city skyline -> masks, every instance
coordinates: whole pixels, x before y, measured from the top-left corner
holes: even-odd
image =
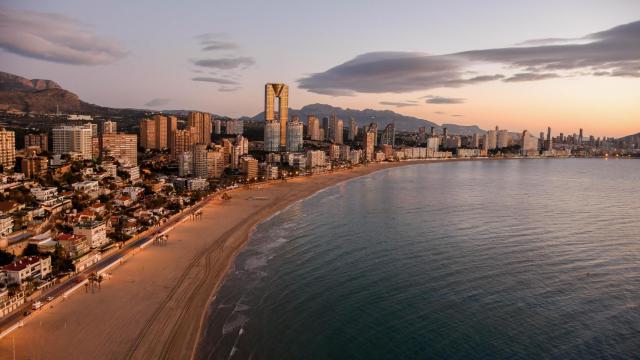
[[[294,94],[289,105],[294,108],[317,102],[359,109],[386,109],[440,123],[477,125],[486,130],[498,125],[513,131],[529,130],[534,134],[550,125],[555,133],[572,133],[579,128],[598,136],[624,136],[638,132],[640,82],[638,78],[638,18],[639,3],[621,0],[613,4],[571,1],[553,5],[554,12],[548,12],[550,2],[524,5],[495,2],[478,5],[465,0],[452,5],[409,1],[399,4],[371,3],[363,17],[363,3],[343,4],[338,15],[328,11],[330,6],[291,3],[273,4],[208,4],[194,1],[187,6],[160,5],[148,3],[127,4],[127,13],[120,11],[122,7],[63,0],[54,4],[8,1],[1,9],[0,60],[4,70],[24,77],[52,79],[89,102],[115,107],[197,110],[232,116],[253,116],[264,109],[260,100],[264,83],[281,82],[289,84]],[[285,25],[267,21],[279,8],[285,8]],[[155,22],[166,26],[151,26],[142,20],[152,6]],[[547,53],[559,58],[551,63],[541,58]],[[376,77],[367,76],[367,68],[375,69]]]

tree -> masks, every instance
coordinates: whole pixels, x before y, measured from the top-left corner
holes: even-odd
[[[12,282],[7,285],[7,287],[10,296],[14,296],[16,294],[20,287],[18,283]]]
[[[0,266],[3,266],[9,264],[14,260],[15,256],[13,254],[3,250],[0,250]]]
[[[102,275],[98,275],[96,278],[96,281],[98,285],[98,289],[101,290],[101,283],[104,279]]]
[[[37,244],[35,244],[31,243],[27,245],[23,251],[22,255],[25,256],[36,256],[40,255]]]

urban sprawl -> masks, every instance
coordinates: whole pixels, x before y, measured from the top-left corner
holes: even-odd
[[[366,126],[359,126],[355,119],[342,119],[332,116],[320,118],[310,113],[304,124],[298,116],[288,117],[288,85],[268,83],[265,87],[265,106],[264,121],[242,120],[218,117],[202,112],[145,114],[141,117],[133,118],[95,114],[28,114],[4,113],[0,133],[0,309],[0,318],[27,316],[61,293],[54,290],[75,281],[88,292],[98,289],[105,273],[99,271],[100,262],[127,250],[127,245],[146,236],[158,244],[163,239],[152,231],[188,209],[194,210],[203,199],[215,195],[226,196],[225,190],[249,184],[362,166],[372,162],[459,158],[578,157],[616,157],[639,156],[640,139],[624,141],[604,137],[584,136],[581,128],[574,134],[552,135],[550,127],[536,137],[528,131],[514,133],[500,128],[470,135],[449,134],[447,130],[421,127],[412,132],[397,131],[394,122],[379,128],[375,118]]]

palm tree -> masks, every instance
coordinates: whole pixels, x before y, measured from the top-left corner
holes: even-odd
[[[103,277],[102,275],[98,275],[96,279],[98,286],[99,290],[101,290],[101,282],[103,281]]]

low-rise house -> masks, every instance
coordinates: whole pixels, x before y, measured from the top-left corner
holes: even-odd
[[[74,228],[74,234],[82,235],[86,237],[89,243],[91,248],[100,248],[109,243],[106,233],[106,223],[103,221],[88,221],[77,224]]]
[[[56,240],[63,248],[67,254],[71,258],[77,258],[89,252],[91,247],[89,242],[86,236],[77,234],[70,234],[62,233],[57,236]]]
[[[13,220],[12,216],[8,215],[0,215],[0,237],[4,237],[12,233],[13,231]]]
[[[106,210],[106,205],[103,203],[97,202],[90,205],[89,208],[98,214],[103,214]]]
[[[129,196],[133,202],[137,202],[144,193],[144,188],[140,187],[124,187],[126,188],[122,189],[122,194],[125,195]]]
[[[30,189],[31,194],[35,197],[37,201],[43,202],[49,200],[54,199],[58,197],[58,192],[56,187],[38,187]]]
[[[90,266],[96,263],[101,259],[101,255],[99,251],[92,251],[74,260],[73,263],[76,273],[84,270]]]
[[[9,283],[16,283],[20,285],[25,281],[31,279],[42,279],[51,273],[51,257],[47,256],[30,256],[26,257],[22,257],[1,268],[7,275]]]
[[[121,195],[123,196],[118,196],[114,198],[113,203],[118,206],[123,207],[127,207],[132,205],[134,203],[133,202],[130,196],[129,196]]]
[[[87,181],[78,182],[71,185],[75,192],[82,192],[88,195],[89,197],[94,198],[98,197],[100,194],[100,186],[98,181],[87,180]]]

